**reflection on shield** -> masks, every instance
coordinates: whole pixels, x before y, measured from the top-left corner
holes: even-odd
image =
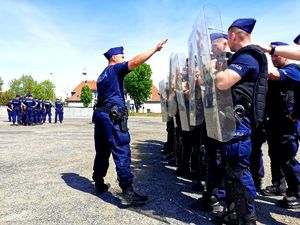
[[[188,62],[186,56],[182,53],[177,53],[174,59],[175,67],[176,94],[178,106],[178,109],[180,117],[180,121],[182,130],[186,131],[190,131],[188,112],[189,106],[189,96],[188,69]]]
[[[169,68],[169,86],[168,105],[168,113],[169,117],[175,117],[175,116],[177,112],[177,102],[175,90],[176,86],[175,73],[176,66],[175,68],[175,56],[176,56],[173,52],[170,57]]]
[[[219,11],[214,5],[206,5],[200,14],[195,24],[197,31],[195,33],[202,63],[201,68],[201,80],[202,78],[201,86],[205,119],[206,122],[207,134],[210,137],[223,142],[229,141],[233,137],[235,130],[235,123],[231,90],[222,91],[217,89],[214,78],[219,69],[224,70],[227,66],[225,57],[222,57],[222,53],[219,57],[212,58],[212,50],[210,34],[223,31]],[[221,63],[222,67],[216,66]]]
[[[188,63],[189,67],[188,71],[189,77],[189,111],[190,125],[193,126],[197,126],[203,123],[204,121],[204,117],[202,97],[201,90],[201,74],[200,67],[202,63],[201,55],[199,51],[200,49],[197,45],[198,43],[196,33],[198,32],[196,27],[195,26],[189,38],[188,45],[188,53],[189,51],[188,59]]]
[[[167,109],[168,103],[168,86],[168,82],[165,81],[167,80],[161,80],[159,83],[160,102],[161,104],[162,122],[167,122],[172,118],[168,116],[168,107]]]

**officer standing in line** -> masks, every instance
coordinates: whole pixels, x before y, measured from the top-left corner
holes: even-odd
[[[163,46],[167,41],[167,39],[160,42],[153,48],[143,53],[136,56],[132,59],[128,61],[124,61],[123,47],[117,47],[109,49],[104,55],[108,61],[108,65],[100,75],[97,80],[97,91],[98,93],[97,108],[95,112],[95,144],[96,154],[94,164],[93,180],[95,181],[95,191],[97,195],[107,191],[110,185],[104,184],[104,178],[106,175],[109,164],[109,158],[111,153],[113,154],[113,158],[116,166],[117,176],[122,192],[122,203],[128,205],[139,205],[144,204],[148,200],[148,196],[141,196],[134,191],[132,186],[133,180],[133,175],[130,166],[131,162],[130,153],[130,138],[127,126],[127,112],[125,111],[124,86],[124,79],[127,74],[135,68],[148,60],[152,55],[161,50]]]
[[[41,106],[41,111],[40,109],[41,113],[41,124],[45,123],[44,122],[45,115],[46,113],[45,106],[45,102],[41,99],[40,98]]]
[[[294,63],[292,63],[286,58],[273,54],[271,55],[273,64],[277,69],[269,70],[269,88],[267,100],[267,113],[268,117],[267,124],[267,133],[269,149],[269,154],[271,162],[272,182],[272,186],[268,186],[261,194],[268,195],[281,195],[285,193],[285,180],[288,187],[286,191],[286,197],[278,201],[278,205],[285,208],[300,208],[300,164],[295,158],[298,151],[299,143],[298,143],[300,127],[300,123],[299,120],[291,119],[289,116],[294,107],[295,94],[294,90],[300,89],[300,69],[298,65]],[[271,46],[284,46],[289,44],[281,42],[272,42]]]
[[[12,100],[8,100],[10,101],[6,104],[7,107],[8,119],[10,123],[12,120],[13,107]]]
[[[26,105],[25,107],[24,102],[26,98],[26,96],[22,97],[20,97],[21,106],[20,115],[21,124],[24,125],[26,125]]]
[[[236,19],[228,29],[228,44],[231,50],[236,53],[228,60],[228,69],[216,73],[216,85],[218,89],[223,90],[231,89],[235,111],[236,125],[236,131],[234,136],[230,141],[219,144],[222,158],[226,164],[225,173],[225,186],[227,205],[228,211],[219,217],[213,219],[217,223],[252,224],[256,224],[256,212],[254,203],[254,199],[256,195],[255,185],[249,169],[250,163],[250,156],[252,148],[251,143],[251,133],[258,123],[262,122],[264,117],[265,103],[265,99],[267,88],[267,60],[265,55],[262,50],[251,44],[251,33],[257,20],[250,18]]]
[[[12,119],[13,125],[17,125],[21,125],[21,108],[20,95],[17,94],[15,99],[12,102],[13,108]],[[16,123],[17,121],[17,124]]]
[[[62,102],[57,98],[55,104],[55,123],[57,123],[57,117],[59,117],[59,120],[61,124],[63,121],[63,111],[64,107]]]
[[[24,104],[25,108],[26,116],[26,120],[25,125],[34,125],[34,111],[36,104],[36,103],[33,98],[32,94],[28,94],[26,99],[25,99],[24,103],[21,104]]]
[[[36,104],[34,110],[34,122],[36,125],[40,125],[41,123],[41,100],[40,100],[37,98],[34,99],[34,100]]]
[[[205,181],[206,183],[206,190],[203,194],[198,200],[191,204],[191,208],[195,210],[207,211],[211,211],[215,212],[223,210],[220,201],[220,200],[225,198],[224,175],[221,158],[219,145],[222,143],[212,138],[207,137],[206,131],[205,134],[205,147],[207,154],[207,166],[206,170],[207,176]],[[227,34],[218,32],[220,33],[210,33],[210,37],[212,49],[212,63],[219,64],[219,58],[224,56],[228,59],[232,54],[230,51],[227,40]],[[206,95],[212,95],[210,97],[206,96],[206,107],[212,107],[213,101],[212,90],[212,86],[210,88],[211,90],[206,92]],[[213,81],[209,82],[213,85]],[[220,67],[221,65],[217,66]]]
[[[48,100],[50,99],[46,99],[46,101],[44,103],[44,111],[45,113],[43,119],[43,123],[45,123],[46,119],[47,114],[48,116],[48,122],[51,123],[51,119],[52,113],[51,111],[52,107],[52,103]]]

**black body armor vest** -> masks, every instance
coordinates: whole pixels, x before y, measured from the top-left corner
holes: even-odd
[[[245,76],[230,89],[232,90],[233,104],[234,106],[241,105],[245,108],[246,114],[251,120],[254,124],[255,127],[260,123],[264,121],[265,117],[265,109],[266,97],[268,85],[267,86],[268,70],[268,64],[267,59],[263,51],[259,48],[253,45],[249,45],[238,50],[228,61],[229,66],[239,55],[247,53],[254,57],[258,61],[260,70],[257,78],[253,78],[252,76]]]

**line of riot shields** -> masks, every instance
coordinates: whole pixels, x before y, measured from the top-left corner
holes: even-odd
[[[213,46],[212,34],[219,33],[223,30],[218,10],[208,7],[201,12],[195,22],[188,40],[188,56],[180,52],[170,54],[169,69],[169,73],[167,77],[159,82],[159,87],[162,117],[162,121],[167,123],[168,139],[165,146],[163,148],[163,152],[171,155],[169,163],[177,166],[176,175],[186,175],[190,173],[190,170],[197,171],[198,176],[205,180],[206,169],[205,148],[205,138],[208,137],[223,142],[227,142],[233,137],[235,129],[235,122],[232,96],[230,90],[220,90],[216,87],[215,80],[215,75],[218,71],[227,69],[226,52],[221,52]]]
[[[175,126],[181,126],[182,130],[186,131],[190,131],[205,122],[208,137],[224,142],[229,141],[233,136],[235,129],[235,123],[234,114],[231,91],[229,90],[220,90],[216,88],[214,77],[219,70],[224,70],[227,66],[225,52],[220,52],[216,55],[212,45],[211,34],[222,31],[222,26],[221,21],[217,11],[205,9],[196,20],[188,40],[188,56],[186,57],[184,53],[172,53],[170,57],[169,74],[164,80],[160,81],[159,86],[162,116],[163,123],[175,118],[176,114],[179,114],[180,120],[178,120],[179,124],[175,122]]]

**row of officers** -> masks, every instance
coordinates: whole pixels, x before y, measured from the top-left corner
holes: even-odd
[[[233,106],[242,106],[242,112],[235,107],[236,131],[232,139],[227,142],[221,142],[212,138],[208,137],[205,121],[200,125],[195,127],[189,131],[184,131],[181,126],[181,120],[179,110],[174,118],[170,119],[167,123],[168,138],[161,152],[166,154],[170,164],[177,165],[176,176],[192,176],[198,180],[197,184],[192,187],[196,190],[203,191],[203,196],[190,205],[193,210],[216,211],[223,210],[222,202],[226,202],[226,212],[220,216],[215,217],[213,222],[217,224],[256,224],[255,198],[258,193],[265,196],[284,196],[276,203],[279,207],[294,209],[300,208],[300,165],[296,158],[299,146],[300,130],[300,99],[300,65],[276,54],[276,48],[289,45],[286,43],[278,41],[270,43],[271,49],[270,54],[274,69],[268,68],[268,63],[262,47],[251,44],[251,34],[256,21],[248,18],[235,20],[228,30],[228,35],[222,33],[211,35],[212,50],[229,52],[228,67],[215,72],[215,86],[220,90],[232,90]],[[268,145],[268,153],[270,160],[272,183],[263,188],[262,183],[264,176],[264,170],[262,146],[266,141]],[[203,96],[203,107],[209,107],[214,100],[208,101],[207,96]],[[295,44],[300,44],[300,35],[294,40]],[[187,86],[182,88],[184,93],[189,93]],[[184,84],[184,76],[181,80]]]
[[[33,98],[32,94],[27,94],[26,98],[21,98],[21,96],[17,94],[14,100],[10,100],[6,105],[7,107],[8,119],[10,123],[11,121],[13,126],[23,125],[25,126],[40,125],[46,122],[48,116],[48,123],[52,123],[52,112],[53,105],[49,99],[42,101],[42,99]],[[61,124],[63,121],[63,116],[64,106],[62,102],[57,98],[54,104],[55,110],[55,119],[54,123],[60,122]]]

